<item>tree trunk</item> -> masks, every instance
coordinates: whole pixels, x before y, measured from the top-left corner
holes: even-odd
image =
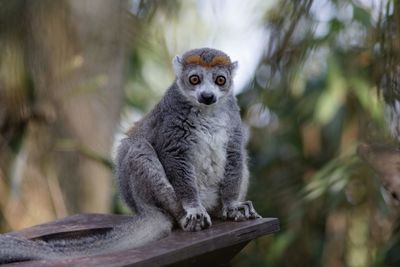
[[[23,62],[33,90],[29,105],[29,118],[26,122],[26,133],[12,169],[0,166],[6,172],[5,176],[11,177],[16,190],[10,191],[8,201],[3,201],[4,216],[11,228],[20,228],[77,212],[109,212],[112,189],[112,172],[108,163],[113,137],[119,118],[123,95],[123,79],[125,63],[125,49],[126,43],[124,39],[125,1],[98,1],[82,0],[60,1],[43,0],[39,1],[23,1],[24,17],[24,35],[19,40],[23,48]],[[2,56],[1,64],[3,68],[5,64]],[[3,166],[10,166],[3,160]],[[10,111],[6,117],[14,114]],[[18,221],[11,220],[18,217]]]

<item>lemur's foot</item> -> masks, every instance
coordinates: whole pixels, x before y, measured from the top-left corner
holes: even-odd
[[[187,208],[185,209],[186,213],[179,221],[179,223],[181,227],[184,231],[199,231],[207,228],[211,226],[211,219],[204,207],[195,207],[193,208]]]
[[[224,220],[245,221],[243,220],[262,218],[255,210],[251,201],[246,201],[242,202],[236,202],[229,205],[223,207],[222,213],[222,217]]]

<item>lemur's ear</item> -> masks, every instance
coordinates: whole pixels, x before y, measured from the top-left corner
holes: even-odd
[[[235,61],[231,63],[229,68],[231,73],[232,78],[234,76],[235,76],[236,73],[238,68],[238,61]]]
[[[173,66],[175,71],[176,76],[180,76],[182,72],[183,66],[182,62],[183,62],[181,57],[177,55],[177,56],[174,57],[172,61]]]

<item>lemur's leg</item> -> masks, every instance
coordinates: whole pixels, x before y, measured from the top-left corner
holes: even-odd
[[[164,169],[158,158],[158,157],[152,146],[142,137],[137,139],[126,139],[121,143],[120,154],[117,160],[117,171],[116,175],[119,182],[120,192],[128,206],[134,211],[141,213],[145,213],[149,206],[153,206],[162,210],[178,221],[183,216],[184,212],[181,205],[178,200],[174,189],[166,177]]]
[[[187,156],[184,149],[170,149],[172,152],[167,155],[161,155],[166,174],[175,190],[177,198],[179,199],[185,212],[185,216],[180,219],[179,223],[182,229],[186,231],[198,231],[207,228],[211,226],[211,219],[205,208],[203,206],[200,201],[196,182],[195,181],[194,168],[191,163],[187,161]]]
[[[121,143],[120,154],[118,157],[117,175],[119,182],[121,194],[131,209],[140,213],[150,204],[158,206],[170,213],[185,231],[197,231],[208,227],[212,224],[210,217],[198,199],[198,195],[193,178],[192,184],[183,186],[183,183],[192,182],[183,176],[189,172],[184,170],[184,165],[174,164],[174,159],[168,159],[168,163],[163,159],[164,166],[170,166],[169,171],[170,179],[167,178],[166,171],[152,146],[145,139],[126,139]]]
[[[228,143],[227,148],[227,162],[226,164],[224,178],[221,184],[222,218],[236,221],[259,218],[261,217],[255,210],[251,201],[242,201],[246,193],[248,185],[248,172],[246,160],[246,153],[243,142],[242,131],[238,126]]]

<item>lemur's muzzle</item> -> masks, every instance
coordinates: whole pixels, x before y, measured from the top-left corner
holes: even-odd
[[[199,97],[198,101],[201,103],[208,105],[215,103],[217,99],[214,93],[210,92],[202,92]]]

